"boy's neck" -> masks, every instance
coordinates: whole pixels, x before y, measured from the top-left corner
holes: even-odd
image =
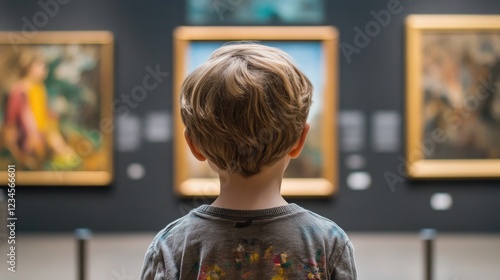
[[[248,210],[265,209],[286,205],[288,204],[281,195],[280,191],[283,174],[288,164],[289,159],[285,158],[272,166],[267,168],[258,174],[248,178],[237,175],[233,175],[222,173],[219,175],[220,181],[220,194],[216,200],[212,203],[212,206],[230,209]]]

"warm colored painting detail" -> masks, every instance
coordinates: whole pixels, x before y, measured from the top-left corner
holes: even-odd
[[[103,42],[87,41],[78,39],[78,33],[68,37],[58,33],[41,33],[31,41],[17,45],[9,44],[7,38],[12,38],[12,33],[2,35],[0,46],[0,120],[1,130],[0,165],[15,164],[18,172],[18,183],[36,185],[99,185],[109,183],[111,176],[112,159],[111,142],[111,131],[102,131],[101,120],[111,121],[112,73],[112,38],[110,34],[98,31],[95,36]]]
[[[482,178],[500,177],[500,16],[474,15],[414,15],[407,19],[407,161],[408,175],[413,178]]]
[[[424,94],[424,138],[430,138],[433,130],[440,129],[446,131],[447,136],[442,143],[437,143],[434,151],[424,155],[429,159],[500,159],[500,31],[495,33],[471,34],[462,33],[457,34],[441,33],[423,34],[423,71],[422,83]]]

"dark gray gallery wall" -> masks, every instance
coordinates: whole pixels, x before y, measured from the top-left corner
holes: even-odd
[[[340,110],[361,110],[367,117],[366,147],[360,154],[367,158],[367,166],[363,169],[372,175],[373,187],[363,191],[353,191],[346,186],[346,177],[349,171],[344,164],[347,153],[340,153],[340,190],[335,198],[314,200],[290,200],[334,220],[348,231],[415,231],[424,227],[432,227],[445,231],[475,231],[500,232],[500,181],[435,181],[413,182],[406,180],[391,189],[384,178],[384,172],[398,173],[399,155],[404,155],[402,146],[397,153],[378,153],[373,151],[368,140],[372,137],[370,117],[375,111],[388,110],[404,114],[404,18],[409,14],[457,14],[500,14],[500,0],[401,0],[402,12],[393,16],[389,25],[381,31],[361,53],[352,55],[350,64],[340,55]],[[23,232],[70,231],[77,227],[88,227],[98,231],[156,231],[183,214],[185,210],[200,204],[203,200],[180,200],[172,193],[172,143],[143,143],[138,152],[115,152],[115,181],[110,187],[17,187],[18,230]],[[115,99],[129,93],[133,87],[140,84],[145,74],[145,67],[159,65],[162,71],[172,72],[172,32],[176,26],[184,25],[184,1],[155,0],[133,1],[103,0],[59,0],[66,3],[42,30],[109,30],[115,35]],[[387,7],[388,0],[340,1],[327,1],[325,25],[337,26],[341,35],[341,41],[352,44],[356,26],[363,27],[373,19],[370,10],[378,11]],[[0,0],[0,30],[21,30],[24,17],[31,18],[40,8],[37,1]],[[170,75],[159,87],[149,93],[148,97],[129,113],[142,118],[149,111],[172,111],[172,80]],[[454,205],[449,211],[433,211],[429,203],[431,195],[437,192],[446,192],[452,194]],[[128,165],[135,162],[142,163],[146,169],[146,177],[137,181],[130,180],[125,172]]]

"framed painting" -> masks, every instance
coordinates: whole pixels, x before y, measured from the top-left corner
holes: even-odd
[[[338,40],[336,28],[330,27],[180,27],[174,32],[175,56],[175,73],[174,106],[176,119],[175,124],[175,192],[181,196],[216,196],[219,191],[219,182],[217,177],[206,162],[199,162],[191,154],[185,142],[183,134],[184,126],[181,121],[179,104],[181,87],[184,77],[209,58],[210,54],[219,47],[230,41],[241,41],[248,40],[279,48],[288,53],[294,60],[297,65],[308,77],[314,85],[313,102],[308,119],[311,126],[303,152],[297,159],[291,161],[282,184],[282,194],[286,196],[313,197],[331,196],[336,190],[337,171],[336,124],[337,78],[337,50]]]
[[[113,170],[112,134],[113,126],[112,106],[113,90],[113,37],[111,33],[103,31],[85,31],[83,32],[37,32],[32,34],[24,32],[0,32],[0,165],[3,169],[0,173],[0,182],[5,185],[8,177],[6,166],[15,165],[17,185],[44,185],[55,186],[84,185],[106,185],[111,182]]]
[[[407,18],[406,64],[407,90],[406,102],[407,142],[407,171],[410,178],[489,178],[500,177],[500,16],[484,15],[412,15]]]

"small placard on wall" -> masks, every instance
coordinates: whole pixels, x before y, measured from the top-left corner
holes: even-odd
[[[138,116],[131,115],[126,116],[121,116],[116,119],[117,127],[117,150],[121,152],[129,152],[138,150],[141,144],[141,132],[140,134],[141,121]]]
[[[378,111],[373,114],[372,119],[372,147],[375,152],[396,152],[400,151],[401,139],[400,130],[401,132],[401,116],[398,112],[394,111]]]
[[[166,111],[158,111],[152,112],[147,114],[145,118],[145,126],[144,135],[146,140],[150,142],[168,142],[171,138],[171,114]]]
[[[358,152],[364,149],[366,144],[365,137],[366,126],[365,115],[362,111],[357,110],[353,110],[349,111],[348,110],[339,112],[339,120],[341,137],[340,142],[340,150],[343,152]]]

